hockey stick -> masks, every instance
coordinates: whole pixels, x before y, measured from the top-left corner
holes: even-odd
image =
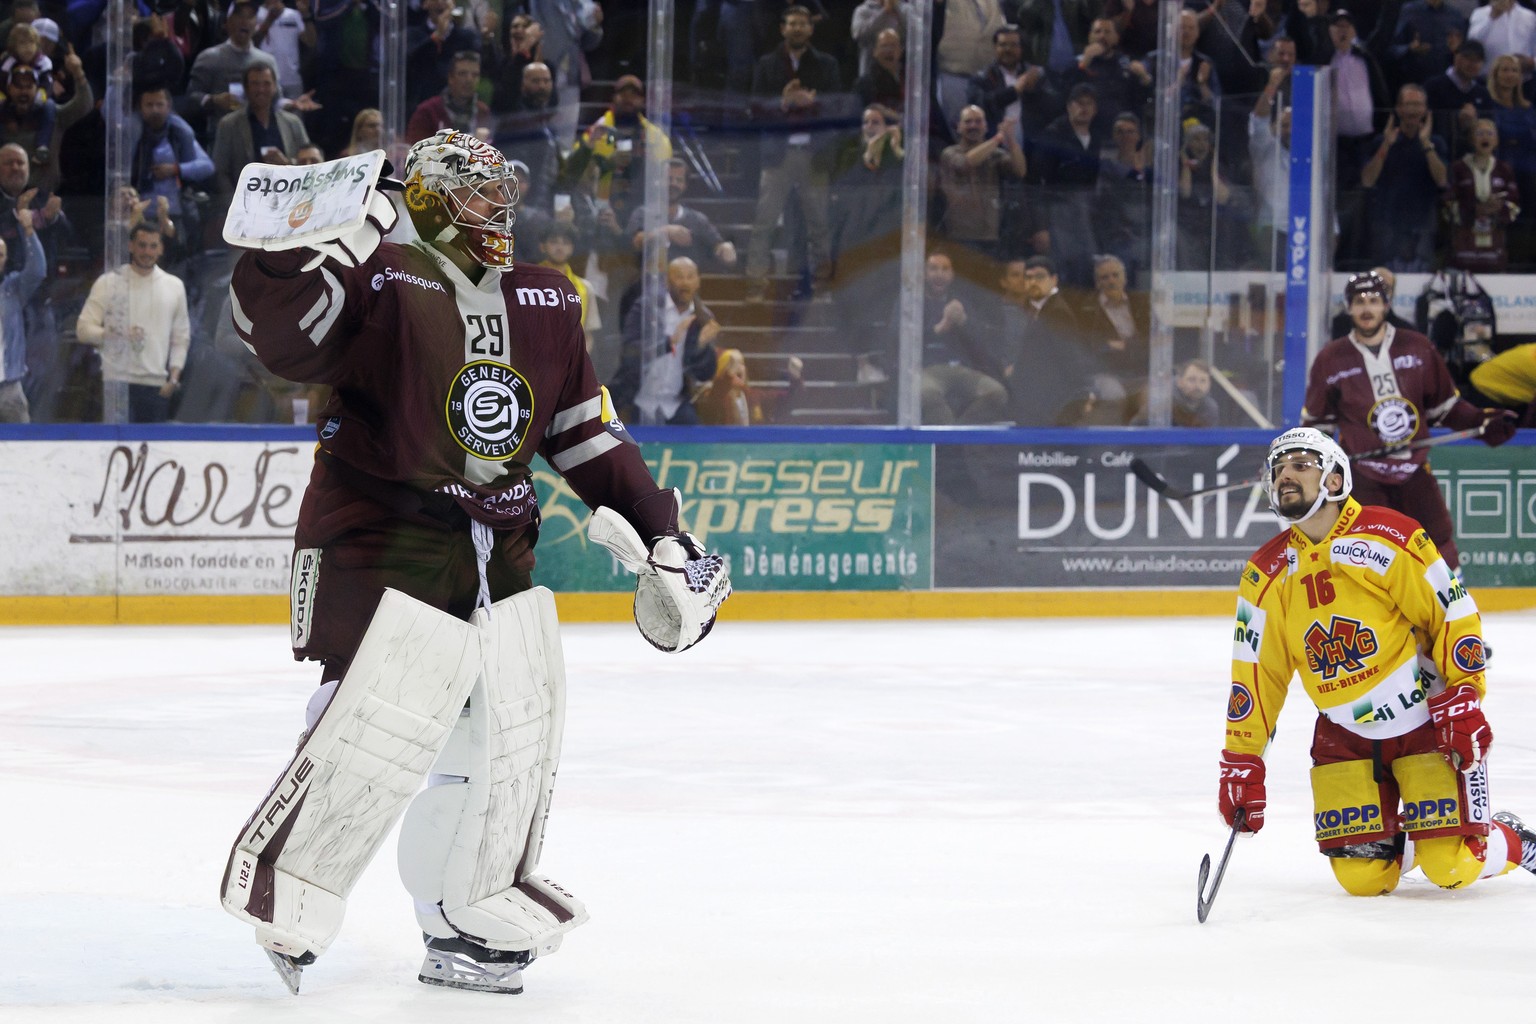
[[[1181,501],[1200,496],[1251,487],[1262,483],[1262,477],[1252,477],[1239,482],[1187,490],[1176,487],[1138,456],[1132,459],[1130,467],[1133,475],[1151,490],[1170,500]],[[1407,444],[1389,445],[1349,455],[1350,462],[1380,457],[1400,452],[1417,450],[1482,436],[1486,424],[1479,426],[1436,436],[1427,437]]]
[[[1204,855],[1199,870],[1197,889],[1197,917],[1200,924],[1205,922],[1219,890],[1237,836],[1245,820],[1246,813],[1244,808],[1239,807],[1234,813],[1232,825],[1228,840],[1208,895],[1205,889],[1211,866],[1211,859],[1209,854]]]

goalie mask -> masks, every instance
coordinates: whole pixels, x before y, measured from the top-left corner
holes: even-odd
[[[404,170],[404,200],[419,234],[429,243],[455,247],[470,259],[492,270],[509,271],[514,263],[512,227],[519,194],[517,175],[500,151],[473,135],[453,129],[444,129],[410,147]]]
[[[1352,491],[1352,475],[1350,461],[1340,446],[1320,430],[1310,427],[1301,427],[1288,430],[1273,441],[1268,452],[1264,481],[1265,492],[1276,515],[1289,524],[1299,523],[1311,517],[1326,501],[1343,502]],[[1301,515],[1289,516],[1281,512],[1275,491],[1277,468],[1283,456],[1292,452],[1306,452],[1316,457],[1316,463],[1321,470],[1318,495],[1309,508]],[[1327,478],[1336,471],[1342,476],[1342,483],[1336,493],[1328,493]]]

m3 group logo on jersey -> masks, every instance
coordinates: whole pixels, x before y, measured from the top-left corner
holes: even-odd
[[[449,429],[460,446],[476,457],[490,461],[503,461],[513,456],[521,447],[533,412],[531,387],[525,378],[506,365],[488,361],[477,361],[465,365],[455,377],[446,402],[445,413]]]
[[[1309,669],[1325,680],[1332,680],[1341,672],[1354,672],[1365,668],[1367,659],[1377,651],[1378,647],[1374,631],[1364,626],[1360,621],[1339,616],[1333,616],[1327,628],[1315,621],[1307,630],[1304,636]]]

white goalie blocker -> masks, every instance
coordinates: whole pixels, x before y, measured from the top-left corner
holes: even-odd
[[[552,595],[537,587],[474,613],[468,623],[387,589],[345,676],[293,759],[239,836],[224,876],[223,905],[231,914],[255,926],[258,944],[301,965],[326,951],[342,927],[346,898],[414,794],[400,837],[400,869],[424,932],[443,938],[462,937],[494,949],[546,954],[557,948],[564,933],[588,919],[583,905],[553,883],[535,874],[558,761],[564,714],[564,665]],[[435,762],[438,784],[416,794]]]
[[[536,958],[557,950],[565,933],[588,919],[584,905],[537,870],[559,757],[565,707],[565,672],[553,596],[542,586],[504,600],[475,615],[484,632],[484,666],[464,712],[434,768],[432,784],[413,801],[400,828],[399,867],[402,880],[414,899],[422,931],[437,938],[464,938],[494,950],[526,951]]]
[[[231,914],[255,926],[258,944],[300,962],[325,952],[341,928],[346,898],[448,739],[481,666],[481,645],[477,627],[392,590],[386,590],[343,680],[293,758],[237,839],[224,875],[222,903]]]
[[[383,150],[306,166],[280,166],[257,162],[246,164],[237,180],[223,230],[224,241],[237,247],[277,252],[304,247],[316,253],[301,269],[312,270],[327,259],[334,259],[346,266],[358,266],[367,259],[398,222],[398,214],[392,202],[378,187],[389,179],[381,179],[380,172],[387,169]]]

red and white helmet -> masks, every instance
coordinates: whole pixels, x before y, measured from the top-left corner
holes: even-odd
[[[518,179],[502,152],[476,136],[454,129],[444,129],[414,144],[407,155],[404,170],[404,201],[420,234],[427,242],[458,246],[467,256],[491,270],[506,271],[513,265],[513,227],[519,194]]]
[[[1286,431],[1271,443],[1266,460],[1264,488],[1273,509],[1280,518],[1289,523],[1299,523],[1311,517],[1326,501],[1341,502],[1347,499],[1352,489],[1352,473],[1350,460],[1339,445],[1329,436],[1314,427],[1298,427]],[[1293,518],[1281,514],[1273,492],[1276,465],[1280,456],[1293,451],[1304,451],[1316,455],[1321,469],[1321,479],[1318,496],[1305,514]],[[1327,477],[1336,471],[1342,476],[1342,483],[1336,493],[1329,493],[1327,486]]]

